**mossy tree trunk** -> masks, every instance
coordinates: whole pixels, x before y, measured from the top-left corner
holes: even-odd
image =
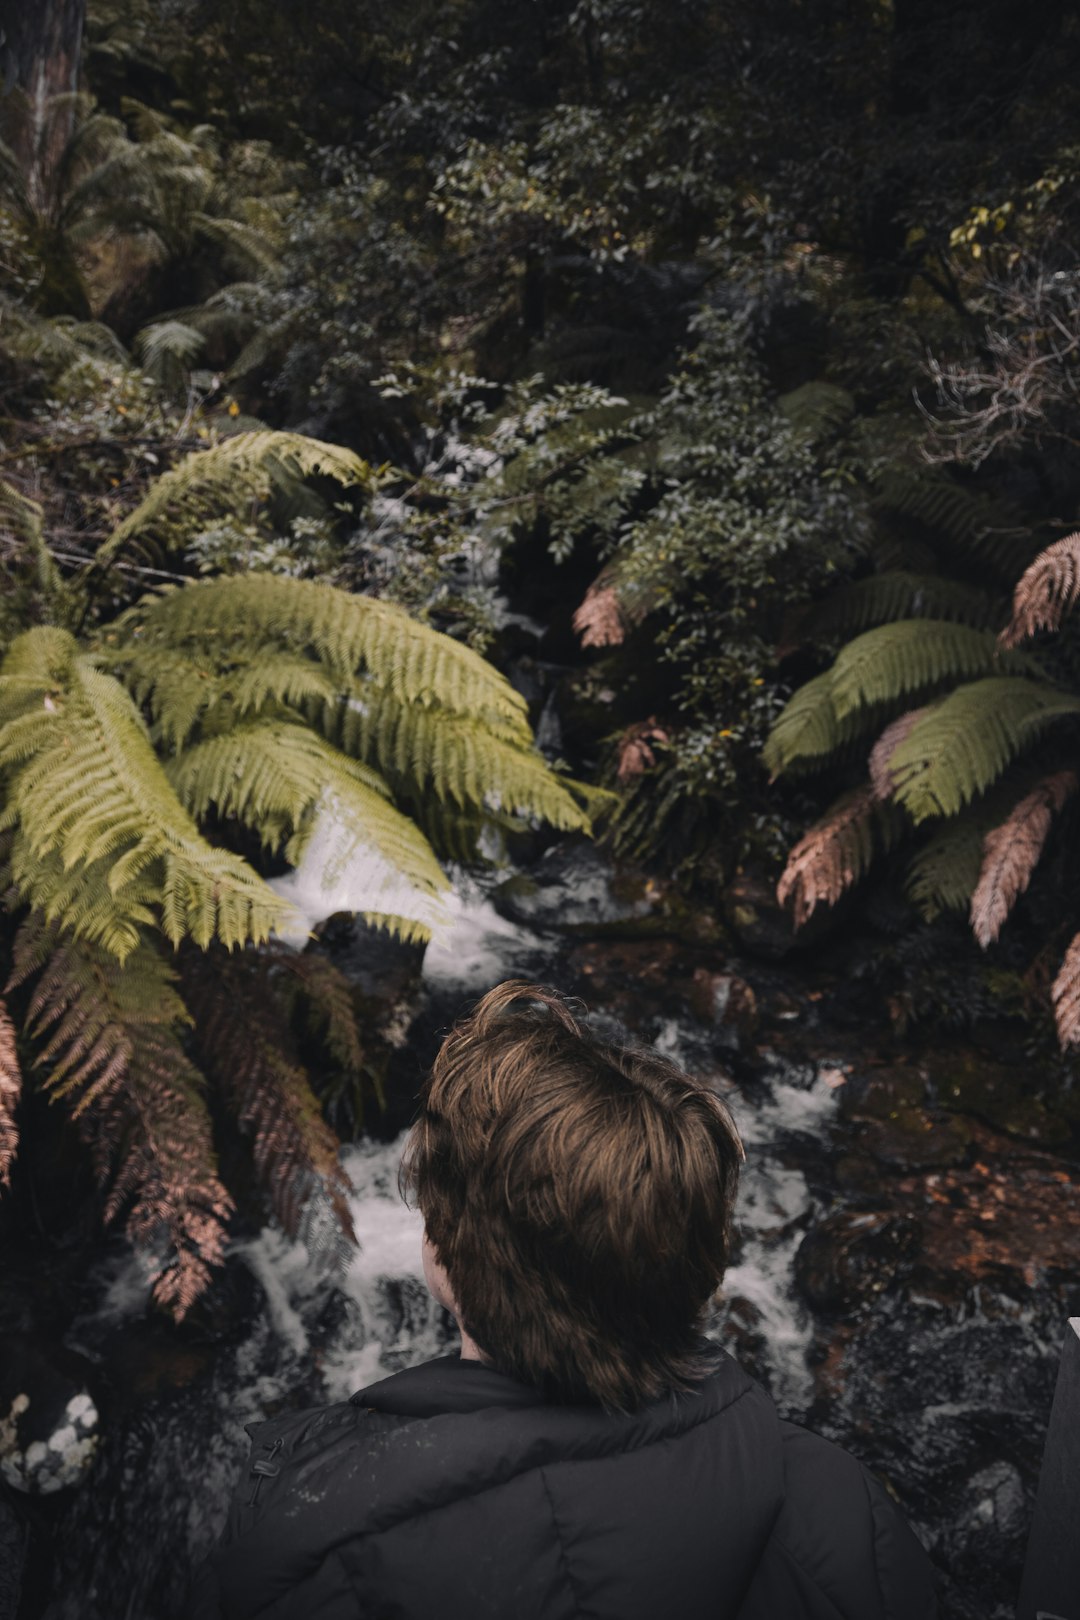
[[[3,75],[6,89],[21,91],[26,103],[10,132],[11,143],[23,163],[30,199],[37,212],[46,212],[50,178],[73,131],[74,105],[57,105],[55,98],[77,90],[87,0],[25,0],[6,9],[2,30]]]

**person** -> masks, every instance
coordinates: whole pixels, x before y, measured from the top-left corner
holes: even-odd
[[[196,1584],[196,1620],[699,1620],[929,1620],[937,1613],[930,1561],[883,1486],[847,1452],[779,1416],[767,1392],[702,1333],[725,1268],[742,1147],[733,1119],[715,1091],[657,1053],[599,1039],[571,1002],[552,989],[513,979],[491,990],[446,1038],[424,1085],[402,1162],[400,1186],[424,1216],[423,1263],[430,1290],[458,1321],[462,1350],[386,1377],[342,1403],[251,1425],[253,1447],[223,1534]]]

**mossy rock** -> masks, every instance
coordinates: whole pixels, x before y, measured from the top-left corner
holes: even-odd
[[[974,1051],[955,1051],[941,1054],[933,1063],[932,1072],[937,1101],[950,1111],[974,1114],[1008,1135],[1026,1142],[1053,1147],[1064,1145],[1073,1135],[1066,1108],[1051,1105],[1034,1093],[1030,1080],[1030,1070],[997,1064]]]
[[[901,1106],[886,1117],[869,1121],[864,1127],[862,1145],[880,1164],[903,1171],[960,1164],[965,1157],[973,1134],[970,1122],[963,1115],[948,1114],[936,1116],[919,1107]]]

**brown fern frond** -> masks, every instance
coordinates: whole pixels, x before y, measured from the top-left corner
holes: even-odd
[[[186,954],[182,966],[186,998],[196,1016],[195,1037],[201,1060],[220,1088],[245,1133],[251,1137],[255,1167],[284,1231],[303,1240],[315,1257],[329,1252],[332,1262],[343,1266],[355,1251],[357,1240],[347,1199],[352,1187],[339,1161],[339,1142],[324,1118],[306,1072],[295,1052],[287,1014],[287,1002],[273,982],[274,960],[251,951],[233,955],[215,950]]]
[[[624,641],[626,632],[624,617],[615,588],[602,576],[589,586],[584,599],[573,615],[572,628],[581,636],[581,647],[618,645]]]
[[[873,854],[873,831],[878,805],[873,786],[867,784],[840,798],[792,849],[777,888],[777,898],[782,906],[790,902],[796,929],[804,925],[820,902],[831,905],[862,875]]]
[[[146,1030],[133,1044],[133,1059],[120,1084],[115,1084],[91,1114],[81,1115],[81,1134],[89,1140],[100,1183],[109,1185],[105,1208],[105,1221],[115,1220],[126,1208],[125,1232],[137,1245],[158,1253],[152,1271],[154,1300],[179,1321],[208,1286],[213,1268],[222,1264],[233,1203],[217,1175],[210,1120],[202,1097],[203,1077],[188,1060],[174,1038],[163,1030]],[[118,1167],[113,1172],[119,1144],[123,1144]]]
[[[923,706],[906,712],[890,723],[881,734],[870,753],[868,765],[871,785],[876,799],[883,802],[891,798],[896,783],[889,768],[889,762],[894,751],[907,737],[918,722],[927,711],[927,707]]]
[[[328,957],[316,950],[292,951],[283,950],[273,954],[283,973],[293,979],[308,1005],[311,1020],[321,1034],[332,1057],[351,1075],[359,1076],[365,1069],[365,1051],[360,1039],[352,987],[349,981]]]
[[[667,744],[670,740],[669,733],[658,724],[654,715],[645,720],[631,725],[620,736],[617,745],[618,761],[617,778],[621,783],[640,775],[656,762],[651,743]]]
[[[11,1168],[18,1144],[18,1131],[15,1120],[15,1112],[21,1093],[21,1072],[17,1054],[15,1026],[5,1005],[0,1001],[0,1188],[10,1183]]]
[[[1058,1038],[1062,1050],[1080,1044],[1080,934],[1076,934],[1070,943],[1051,989],[1051,996],[1054,1007]]]
[[[972,894],[970,918],[975,937],[984,948],[996,939],[1017,898],[1025,891],[1043,850],[1054,816],[1079,785],[1076,772],[1065,770],[1048,776],[1018,802],[1004,822],[986,834],[983,844],[983,861],[977,885]]]
[[[1057,630],[1065,614],[1080,598],[1080,530],[1067,536],[1044,549],[1025,570],[1015,587],[1012,617],[999,638],[1005,648],[1013,648],[1041,629]]]
[[[113,1220],[126,1210],[125,1231],[132,1241],[154,1253],[154,1298],[179,1320],[208,1284],[212,1268],[222,1262],[232,1202],[217,1174],[210,1121],[202,1093],[205,1082],[183,1051],[178,1032],[190,1019],[174,987],[175,974],[151,946],[142,944],[121,968],[109,954],[86,942],[63,938],[33,914],[15,942],[16,982],[38,973],[28,1012],[27,1032],[45,1042],[36,1053],[36,1064],[51,1066],[44,1085],[56,1097],[68,1097],[78,1132],[89,1147],[100,1185],[106,1190],[105,1219]]]

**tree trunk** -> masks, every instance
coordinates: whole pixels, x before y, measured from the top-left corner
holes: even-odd
[[[15,0],[0,24],[0,63],[3,73],[9,139],[24,168],[30,200],[37,213],[46,213],[50,178],[71,135],[74,121],[74,105],[56,105],[53,98],[74,92],[77,87],[86,4],[86,0]],[[12,91],[20,92],[20,106],[13,108],[9,98]]]

